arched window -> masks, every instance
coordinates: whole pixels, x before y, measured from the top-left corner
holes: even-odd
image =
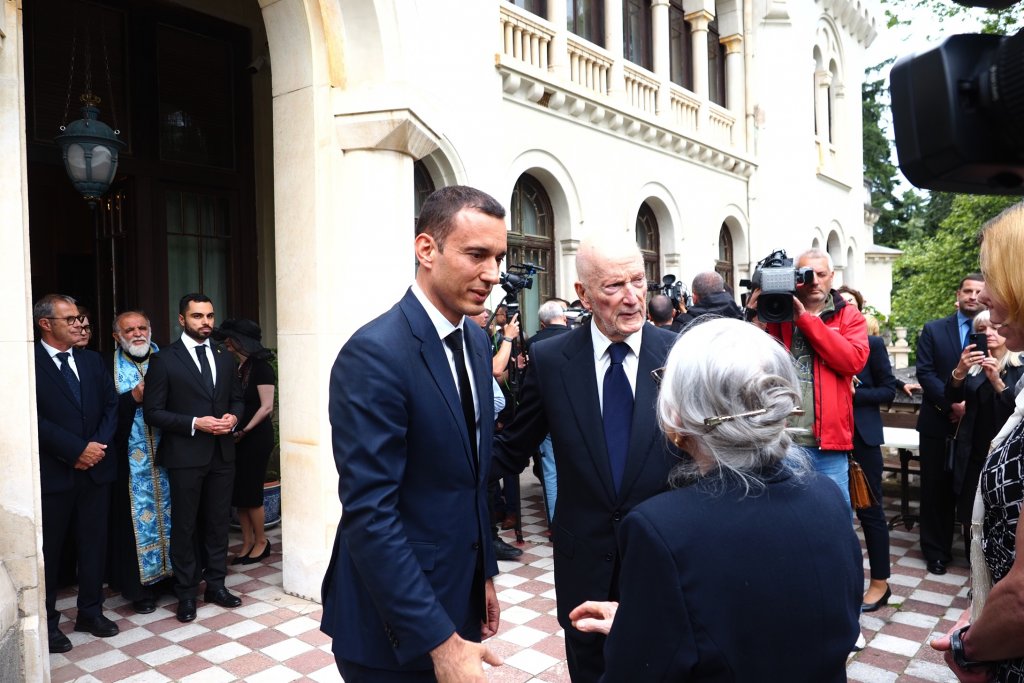
[[[719,238],[719,252],[715,267],[715,271],[725,280],[726,288],[731,292],[735,292],[733,279],[734,263],[734,249],[732,236],[727,224],[723,222],[720,229]]]
[[[424,202],[436,189],[433,180],[428,171],[425,165],[421,160],[414,161],[414,215],[418,217]]]
[[[650,0],[624,0],[623,5],[623,41],[624,57],[628,60],[649,70],[653,69],[652,46],[652,21]]]
[[[653,210],[648,203],[644,202],[639,209],[636,220],[636,242],[643,256],[645,272],[648,282],[660,282],[660,235],[657,220]]]
[[[576,35],[593,43],[604,46],[604,0],[566,0],[567,18],[567,29]]]
[[[543,17],[547,17],[547,5],[546,0],[508,0],[513,4],[530,12],[538,16]],[[557,2],[558,0],[553,0]]]
[[[554,217],[550,200],[540,181],[528,174],[522,174],[514,186],[510,206],[510,226],[506,266],[532,263],[545,269],[536,274],[531,288],[524,290],[520,299],[521,311],[520,320],[527,335],[533,335],[539,328],[537,313],[540,304],[555,296]]]

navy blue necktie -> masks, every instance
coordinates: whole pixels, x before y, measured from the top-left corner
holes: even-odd
[[[200,368],[201,375],[204,385],[211,394],[214,392],[214,383],[212,373],[207,356],[207,346],[203,344],[195,347],[195,350]]]
[[[604,430],[614,488],[618,492],[622,481],[628,451],[634,402],[632,390],[623,366],[623,361],[630,350],[629,346],[622,341],[611,345],[608,350],[611,362],[603,381],[603,416]]]
[[[476,415],[471,387],[465,359],[462,335],[462,329],[456,329],[445,338],[445,342],[452,352],[457,376],[460,399],[474,460],[478,458],[477,452]]]
[[[962,331],[961,338],[962,343],[961,348],[965,348],[969,344],[969,340],[972,329],[972,320],[965,320],[961,326]]]
[[[75,398],[77,403],[81,406],[81,392],[80,381],[72,369],[69,364],[69,352],[60,352],[55,355],[59,359],[60,365],[60,371]]]

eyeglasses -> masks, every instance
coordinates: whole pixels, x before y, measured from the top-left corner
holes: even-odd
[[[83,315],[77,316],[55,317],[44,317],[45,319],[52,320],[62,320],[70,326],[77,324],[82,325],[87,317]]]
[[[1010,324],[1009,321],[1007,321],[1000,323],[993,322],[990,318],[989,324],[990,328],[998,332]]]
[[[81,329],[82,329],[82,332],[87,334],[91,334],[91,325],[83,325]]]

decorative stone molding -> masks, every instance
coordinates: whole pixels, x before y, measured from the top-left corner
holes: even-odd
[[[649,116],[641,112],[624,109],[612,98],[578,88],[572,82],[552,83],[547,75],[499,59],[496,66],[502,78],[502,89],[506,98],[611,134],[633,143],[685,158],[695,163],[746,179],[757,169],[754,160],[731,147],[723,147],[717,142],[722,133],[711,126],[694,132],[667,126],[662,119]],[[730,116],[724,108],[719,114],[723,117]],[[537,98],[538,88],[544,92]]]
[[[335,131],[342,151],[367,150],[392,151],[407,154],[415,159],[420,159],[438,149],[440,145],[439,137],[410,110],[395,110],[339,115],[335,117]],[[527,88],[524,99],[536,94],[532,88]]]
[[[821,4],[826,14],[834,19],[837,25],[842,27],[863,47],[868,48],[877,36],[877,23],[865,3],[861,0],[815,0]],[[774,0],[775,5],[783,0]]]

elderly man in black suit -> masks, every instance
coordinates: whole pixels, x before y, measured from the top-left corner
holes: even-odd
[[[546,434],[551,433],[557,471],[558,502],[552,528],[558,618],[565,631],[569,670],[574,682],[597,680],[603,674],[603,636],[573,629],[569,612],[587,599],[617,600],[620,553],[615,536],[621,519],[639,502],[667,489],[668,474],[677,458],[658,431],[654,407],[658,389],[651,372],[661,367],[677,335],[645,322],[647,284],[642,256],[635,243],[625,235],[582,241],[578,254],[576,292],[585,308],[593,312],[592,323],[530,346],[531,357],[516,418],[495,440],[492,478],[522,471]]]
[[[34,304],[33,318],[41,336],[35,347],[36,394],[38,419],[40,475],[49,649],[52,654],[72,650],[72,643],[58,628],[60,614],[56,608],[60,555],[69,531],[76,530],[78,588],[76,630],[89,632],[96,637],[111,637],[119,632],[117,625],[103,615],[103,582],[111,483],[116,479],[116,461],[107,455],[107,445],[113,438],[117,423],[117,400],[111,377],[98,353],[74,347],[80,338],[83,319],[72,297],[50,293]]]
[[[957,311],[952,315],[926,323],[917,341],[916,376],[923,389],[923,396],[917,424],[920,440],[921,495],[920,518],[920,545],[930,573],[941,575],[946,573],[946,565],[951,561],[956,497],[953,485],[953,470],[947,463],[945,441],[947,436],[952,436],[965,412],[964,402],[952,403],[945,397],[945,384],[957,365],[975,316],[986,307],[978,300],[984,288],[983,274],[973,272],[962,279],[956,293]]]
[[[163,430],[157,457],[158,463],[167,469],[171,494],[171,561],[175,579],[175,592],[178,598],[177,617],[182,623],[196,619],[196,600],[200,580],[206,580],[205,600],[228,608],[237,607],[242,601],[223,586],[226,572],[230,503],[234,477],[234,431],[244,407],[232,355],[210,347],[208,340],[213,328],[215,314],[211,300],[203,294],[191,293],[182,297],[179,306],[179,323],[182,329],[182,337],[152,357],[146,377],[144,400],[144,419],[148,425]],[[196,551],[197,519],[202,518],[203,569]]]

